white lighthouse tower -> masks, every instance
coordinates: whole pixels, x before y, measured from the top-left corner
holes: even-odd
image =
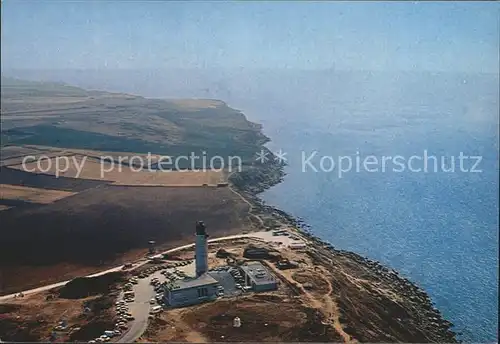
[[[202,220],[196,223],[196,230],[195,253],[195,260],[196,276],[198,277],[202,275],[208,271],[208,235],[206,232],[206,228]]]

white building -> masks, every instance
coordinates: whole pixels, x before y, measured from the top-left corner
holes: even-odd
[[[196,277],[187,278],[180,280],[176,280],[166,285],[164,297],[165,304],[174,307],[179,307],[197,304],[202,302],[215,300],[217,297],[217,288],[219,284],[217,280],[207,274],[208,268],[208,245],[207,240],[208,236],[205,229],[203,222],[199,221],[196,225],[195,259]]]
[[[269,272],[267,268],[263,266],[260,262],[252,262],[240,267],[243,272],[245,277],[245,283],[247,286],[251,286],[253,290],[257,292],[264,291],[276,290],[278,286],[277,281],[273,275]]]
[[[167,286],[164,297],[165,303],[172,307],[179,307],[197,304],[202,302],[215,300],[217,297],[217,288],[219,284],[217,280],[207,274],[205,274],[195,278],[187,278],[183,280],[178,280]]]

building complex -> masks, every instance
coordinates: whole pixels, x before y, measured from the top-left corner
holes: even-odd
[[[197,304],[203,302],[215,300],[218,297],[221,287],[218,281],[209,273],[208,258],[208,236],[205,225],[202,221],[198,221],[196,225],[195,242],[195,270],[196,276],[172,281],[166,284],[165,289],[164,298],[165,304],[171,307],[179,307]],[[244,277],[245,282],[245,286],[250,286],[253,291],[264,291],[275,290],[277,287],[277,282],[273,275],[259,262],[251,262],[240,267]]]

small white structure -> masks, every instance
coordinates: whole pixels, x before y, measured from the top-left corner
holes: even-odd
[[[289,248],[294,249],[305,249],[307,246],[305,242],[301,241],[296,241],[289,244]]]
[[[233,321],[233,327],[237,328],[241,327],[241,319],[239,317],[235,317]]]

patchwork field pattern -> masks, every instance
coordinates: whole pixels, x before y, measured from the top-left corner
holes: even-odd
[[[128,259],[142,257],[147,252],[149,240],[155,240],[158,246],[166,249],[193,241],[194,222],[201,219],[206,222],[210,235],[219,236],[240,233],[252,227],[248,215],[248,205],[228,188],[202,187],[135,187],[111,185],[102,185],[84,191],[50,204],[35,206],[18,206],[0,212],[0,222],[3,228],[16,230],[6,230],[0,242],[0,274],[4,274],[0,286],[0,294],[18,291],[57,281],[64,275],[65,279],[114,266]],[[30,255],[18,247],[29,247]]]
[[[44,189],[27,187],[19,186],[12,185],[0,184],[0,192],[2,199],[16,200],[20,200],[26,202],[44,204],[48,204],[53,202],[76,194],[77,193],[57,190]]]
[[[192,241],[194,221],[205,220],[212,235],[241,233],[254,225],[248,216],[249,204],[245,202],[227,186],[226,172],[185,171],[137,172],[137,160],[147,162],[150,152],[157,155],[174,157],[188,157],[192,153],[205,157],[240,157],[244,165],[254,163],[254,156],[268,139],[261,131],[261,126],[248,121],[243,114],[222,102],[211,100],[179,100],[149,99],[132,95],[86,90],[58,83],[26,81],[2,77],[1,93],[2,141],[0,164],[0,184],[4,185],[0,202],[0,222],[3,230],[0,245],[0,294],[17,291],[85,274],[132,259],[144,257],[151,239],[164,248]],[[140,158],[119,163],[119,157],[136,156]],[[55,162],[70,162],[67,167],[60,165],[57,174]],[[191,169],[190,162],[178,164],[181,169]],[[158,163],[156,155],[150,161],[153,168]],[[22,166],[29,154],[34,160]],[[100,157],[112,157],[102,164]]]
[[[141,186],[215,186],[221,182],[225,182],[223,171],[196,171],[184,170],[180,171],[162,170],[147,171],[147,164],[142,170],[137,166],[131,166],[103,161],[94,157],[81,155],[67,155],[68,160],[60,160],[58,166],[57,157],[34,162],[8,166],[13,169],[23,170],[31,173],[63,176],[64,177],[106,181],[119,185]]]

